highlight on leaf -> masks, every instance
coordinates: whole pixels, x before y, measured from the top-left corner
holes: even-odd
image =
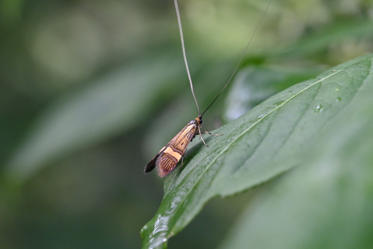
[[[355,103],[357,95],[361,94],[361,89],[370,83],[367,79],[371,71],[371,65],[372,55],[353,60],[329,70],[315,78],[295,85],[271,97],[238,119],[231,122],[215,131],[223,136],[209,138],[209,147],[199,147],[198,153],[194,155],[184,167],[176,169],[169,177],[162,202],[154,217],[142,228],[143,248],[155,248],[164,246],[169,238],[181,231],[201,210],[204,205],[212,198],[216,196],[229,196],[259,185],[297,166],[302,165],[302,158],[297,156],[309,147],[327,124],[331,123],[337,114]]]

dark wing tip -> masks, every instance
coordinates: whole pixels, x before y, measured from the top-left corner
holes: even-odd
[[[145,166],[144,171],[144,173],[147,173],[152,171],[156,166],[156,161],[160,154],[159,153]]]

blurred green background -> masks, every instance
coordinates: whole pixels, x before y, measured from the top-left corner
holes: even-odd
[[[1,175],[0,198],[0,247],[5,249],[22,248],[139,248],[141,243],[138,230],[153,216],[162,198],[162,180],[155,175],[143,175],[143,169],[148,160],[182,127],[196,115],[183,64],[175,14],[172,1],[148,0],[91,0],[47,1],[1,0],[0,5],[0,85],[1,139],[0,148]],[[224,97],[206,114],[204,125],[211,130],[241,115],[269,96],[295,83],[313,76],[324,69],[373,50],[373,6],[370,0],[268,0],[205,0],[180,1],[187,48],[196,94],[203,108],[219,90],[233,70],[247,42],[253,37],[240,71]],[[248,193],[230,199],[212,201],[187,229],[170,241],[169,248],[213,248],[219,245],[252,194]]]

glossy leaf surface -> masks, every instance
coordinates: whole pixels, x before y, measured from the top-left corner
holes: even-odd
[[[295,85],[280,93],[270,98],[240,118],[214,131],[221,136],[207,138],[209,147],[202,147],[200,143],[191,148],[189,157],[184,162],[184,167],[179,167],[167,180],[165,187],[165,193],[161,205],[153,218],[142,230],[143,244],[144,248],[161,248],[165,246],[168,239],[183,229],[198,213],[206,202],[214,196],[228,196],[248,189],[264,182],[302,163],[301,159],[297,155],[307,148],[309,141],[318,136],[325,125],[332,121],[336,115],[350,105],[366,80],[371,70],[371,56],[366,56],[347,62],[328,71],[311,80]]]

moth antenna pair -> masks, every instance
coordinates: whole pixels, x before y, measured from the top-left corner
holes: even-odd
[[[183,57],[190,86],[192,95],[197,109],[198,115],[203,116],[216,101],[224,92],[227,86],[232,82],[240,67],[245,57],[246,52],[250,46],[254,39],[256,34],[259,29],[260,25],[259,25],[264,19],[268,11],[270,6],[271,0],[267,1],[264,11],[264,13],[261,18],[257,21],[258,23],[254,26],[254,30],[251,35],[246,45],[240,54],[241,55],[239,59],[232,72],[227,79],[226,82],[217,95],[216,95],[201,114],[200,109],[194,90],[194,87],[190,71],[187,57],[186,53],[184,37],[178,0],[174,0],[174,4],[177,18],[179,32],[180,38]]]
[[[176,136],[171,139],[167,145],[163,147],[147,165],[144,170],[145,172],[149,172],[157,167],[159,176],[163,177],[167,175],[176,168],[177,164],[182,160],[188,145],[196,135],[200,134],[202,142],[206,145],[201,133],[202,117],[207,111],[216,101],[221,96],[225,89],[232,81],[245,57],[245,53],[255,36],[259,25],[256,25],[251,37],[242,54],[240,59],[223,87],[208,105],[205,110],[201,113],[197,99],[194,90],[193,82],[189,68],[186,52],[183,31],[178,1],[174,0],[174,4],[176,12],[177,20],[181,43],[182,52],[191,91],[194,100],[198,115],[195,119],[190,121]],[[270,0],[268,0],[265,10],[265,14],[268,11]]]

